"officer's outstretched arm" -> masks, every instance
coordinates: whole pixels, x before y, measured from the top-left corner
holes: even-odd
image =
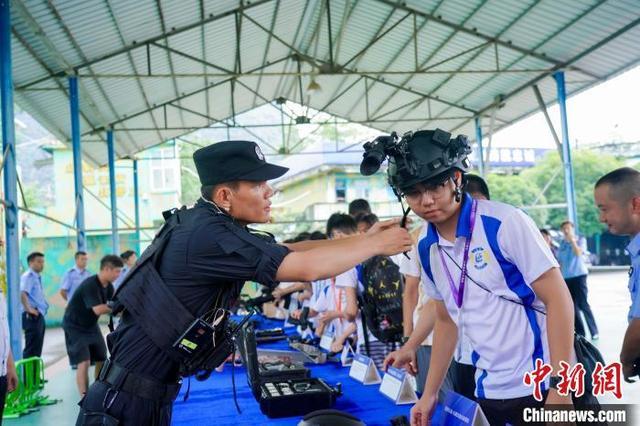
[[[346,271],[367,259],[376,255],[392,255],[411,250],[412,240],[406,229],[394,226],[373,234],[366,234],[332,241],[334,244],[326,244],[302,251],[295,251],[288,254],[284,259],[277,271],[276,277],[277,281],[313,281],[335,276]]]
[[[287,247],[292,251],[304,251],[321,247],[331,247],[342,244],[344,239],[345,238],[337,240],[309,240],[292,243],[287,243],[281,244]],[[389,228],[394,227],[400,224],[402,220],[401,217],[389,220],[378,222],[371,227],[367,233],[367,235],[371,236]],[[346,237],[349,238],[355,238],[358,236]]]

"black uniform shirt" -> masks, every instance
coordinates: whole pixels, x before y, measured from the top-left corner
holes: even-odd
[[[174,229],[157,265],[160,275],[182,304],[196,316],[200,316],[212,308],[219,296],[224,296],[228,309],[230,300],[238,296],[245,281],[254,281],[272,287],[276,286],[276,272],[289,251],[286,247],[254,236],[227,216],[216,212],[212,205],[200,200],[195,207],[181,213],[181,224]],[[114,362],[139,374],[167,383],[174,382],[178,377],[178,365],[158,349],[125,310],[120,325],[107,339]]]
[[[74,292],[67,306],[63,319],[63,326],[86,331],[94,331],[98,329],[97,322],[99,317],[94,312],[92,308],[97,305],[104,304],[113,297],[114,289],[110,282],[107,287],[103,287],[99,280],[97,275],[93,275],[83,281]]]

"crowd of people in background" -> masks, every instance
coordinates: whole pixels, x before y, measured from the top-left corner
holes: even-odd
[[[98,273],[94,274],[88,269],[89,255],[84,251],[77,251],[74,255],[74,265],[64,273],[60,285],[59,294],[66,303],[62,324],[67,353],[71,367],[76,370],[76,380],[79,392],[82,396],[87,390],[89,382],[88,375],[89,365],[95,365],[95,378],[99,375],[102,364],[107,359],[107,350],[102,332],[98,324],[98,318],[111,312],[108,304],[118,286],[135,263],[137,258],[134,251],[128,250],[119,255],[106,255],[100,260]],[[33,252],[27,256],[28,269],[21,276],[20,284],[22,311],[22,324],[25,340],[22,358],[42,357],[46,317],[49,306],[42,281],[42,275],[45,263],[45,253]],[[0,392],[3,384],[0,380]]]

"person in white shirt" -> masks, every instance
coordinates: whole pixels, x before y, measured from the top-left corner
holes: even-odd
[[[351,325],[356,315],[347,315],[346,310],[347,304],[358,303],[354,294],[349,293],[349,297],[354,297],[351,303],[347,301],[347,290],[335,286],[339,276],[324,280],[320,280],[312,283],[313,296],[309,302],[309,318],[315,318],[315,333],[319,338],[326,331],[334,334],[333,349],[341,350],[348,337],[352,335],[356,330],[355,324]],[[355,221],[351,216],[341,213],[335,213],[327,220],[327,236],[332,240],[337,240],[357,234]],[[299,318],[301,313],[300,310],[291,313],[292,318]],[[342,275],[355,272],[354,268],[340,275]]]
[[[435,300],[436,317],[433,335],[433,349],[424,392],[411,411],[411,424],[428,424],[435,408],[438,394],[455,351],[463,348],[458,342],[460,336],[467,336],[472,353],[472,363],[476,367],[476,398],[491,425],[520,424],[524,408],[543,406],[533,398],[533,388],[524,384],[523,376],[534,370],[538,360],[551,365],[553,373],[552,381],[546,380],[543,387],[546,404],[572,405],[571,396],[561,396],[556,389],[561,361],[570,363],[573,358],[573,306],[556,261],[532,220],[523,212],[511,206],[491,201],[475,200],[463,192],[464,174],[470,165],[467,156],[472,152],[467,139],[463,135],[451,140],[449,133],[437,129],[433,131],[418,131],[406,134],[392,149],[384,148],[390,154],[389,181],[396,194],[405,200],[414,213],[429,223],[425,237],[418,243],[418,253],[423,271],[423,285],[428,296]]]

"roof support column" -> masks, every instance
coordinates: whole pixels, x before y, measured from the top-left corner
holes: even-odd
[[[135,238],[136,252],[139,257],[141,253],[140,220],[139,192],[138,165],[138,160],[133,158],[133,173],[134,195],[134,204]]]
[[[80,126],[79,91],[78,90],[78,80],[77,76],[71,76],[68,78],[69,86],[70,114],[71,118],[71,138],[73,154],[73,164],[75,197],[75,203],[77,234],[77,251],[86,251],[84,205],[82,175],[82,160]]]
[[[478,158],[479,156],[478,165],[478,169],[481,177],[485,178],[485,171],[484,173],[485,166],[484,161],[484,155],[482,143],[482,132],[480,120],[480,117],[476,117],[475,120],[476,139],[478,144]]]
[[[11,349],[15,359],[20,359],[22,355],[22,343],[19,274],[20,261],[19,256],[19,225],[17,197],[17,180],[14,117],[11,42],[11,29],[10,0],[0,0],[0,102],[2,126],[2,136],[4,187],[6,201],[4,214],[5,218],[6,242],[6,269],[8,302],[8,317]]]
[[[119,239],[117,217],[117,192],[115,174],[115,160],[114,139],[113,130],[109,129],[107,132],[108,165],[109,171],[109,183],[110,189],[111,219],[112,241],[112,253],[117,256],[120,253],[119,244]]]
[[[566,193],[568,219],[573,223],[577,233],[578,230],[578,221],[575,194],[573,171],[571,156],[571,151],[568,132],[568,126],[566,106],[566,92],[564,72],[559,71],[553,74],[553,76],[556,82],[557,90],[557,96],[561,119],[562,147],[562,159],[564,171],[565,195]]]

